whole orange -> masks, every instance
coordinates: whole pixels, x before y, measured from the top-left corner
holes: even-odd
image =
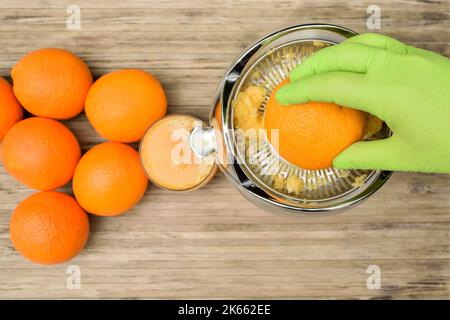
[[[149,126],[161,118],[166,114],[167,104],[165,93],[159,81],[152,75],[144,71],[127,69],[112,72],[101,77],[93,84],[87,96],[85,109],[87,117],[93,126],[100,135],[105,138],[112,141],[129,143],[139,141],[142,137]]]
[[[6,133],[14,124],[22,119],[23,115],[22,109],[13,92],[12,87],[4,78],[0,77],[0,141],[3,139]]]
[[[92,76],[88,67],[81,59],[71,52],[63,49],[53,48],[46,48],[31,52],[26,55],[15,64],[11,72],[14,93],[24,108],[34,115],[44,117],[56,119],[66,119],[71,118],[79,114],[83,110],[86,95],[92,83]]]
[[[148,181],[141,166],[138,153],[134,149],[127,145],[114,142],[105,142],[94,147],[87,152],[80,160],[76,168],[73,179],[73,191],[76,198],[82,207],[87,211],[94,214],[102,216],[112,216],[119,215],[130,209],[141,199],[145,192],[147,187]]]
[[[329,103],[314,102],[298,105],[282,106],[275,100],[275,93],[280,87],[289,81],[285,80],[278,85],[271,95],[267,103],[264,114],[264,122],[269,140],[281,156],[288,161],[304,169],[324,169],[332,166],[333,159],[348,146],[362,138],[366,121],[366,114],[360,111]]]
[[[2,160],[7,171],[18,180],[29,187],[40,190],[51,190],[63,186],[70,181],[80,156],[80,147],[78,141],[70,130],[58,121],[45,118],[33,117],[21,121],[15,124],[8,132],[3,141],[1,150]]]
[[[18,205],[13,214],[10,221],[10,238],[15,248],[25,257],[34,262],[42,264],[52,264],[61,263],[71,259],[77,255],[83,248],[87,241],[89,233],[89,222],[87,214],[79,205],[74,198],[64,193],[52,191],[47,191],[34,194],[24,200]]]

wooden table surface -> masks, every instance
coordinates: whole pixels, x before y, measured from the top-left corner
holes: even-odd
[[[33,192],[12,179],[0,165],[0,298],[439,298],[448,298],[450,291],[450,175],[396,173],[382,189],[359,207],[338,215],[316,218],[301,218],[267,213],[248,202],[220,173],[203,189],[190,193],[170,193],[151,186],[140,204],[123,216],[110,218],[91,217],[90,241],[84,251],[71,262],[54,266],[39,266],[24,260],[13,248],[9,239],[8,223],[12,212],[18,203]],[[348,27],[358,32],[366,32],[367,7],[374,1],[294,0],[273,1],[203,0],[176,1],[162,0],[89,1],[85,0],[56,1],[44,0],[14,1],[0,0],[0,71],[2,76],[9,76],[10,68],[25,52],[42,47],[65,47],[86,60],[96,77],[119,68],[140,68],[151,72],[161,80],[167,92],[170,113],[189,113],[207,120],[210,102],[216,87],[226,68],[245,47],[265,34],[287,25],[316,22],[332,23]],[[377,0],[382,16],[380,32],[393,36],[402,41],[450,56],[450,0],[422,1],[398,0]],[[82,115],[66,123],[76,134],[85,150],[101,141]],[[68,4],[80,5],[81,11],[81,30],[68,30],[66,26]],[[378,265],[381,271],[381,290],[367,289],[368,265]],[[68,265],[78,265],[81,271],[81,289],[67,289]]]

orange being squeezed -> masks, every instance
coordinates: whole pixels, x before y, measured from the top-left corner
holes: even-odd
[[[286,160],[302,168],[311,170],[331,167],[334,158],[351,144],[363,138],[367,117],[367,113],[330,103],[314,102],[298,105],[283,106],[276,101],[275,94],[278,89],[290,81],[286,80],[280,83],[272,93],[265,108],[264,123],[269,140],[279,154]]]

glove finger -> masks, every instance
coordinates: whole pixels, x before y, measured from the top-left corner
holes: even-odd
[[[368,112],[382,119],[384,114],[380,104],[376,103],[377,101],[372,102],[370,96],[380,96],[374,93],[375,89],[370,84],[365,75],[361,74],[344,72],[331,72],[308,76],[298,81],[286,85],[280,88],[276,94],[276,98],[278,102],[285,105],[292,104],[300,104],[310,102],[324,102],[333,103]]]
[[[407,54],[408,50],[406,45],[399,41],[390,37],[381,34],[373,33],[365,33],[353,37],[346,40],[342,43],[351,43],[358,44],[375,47],[375,48],[382,49],[400,54]]]
[[[362,141],[351,145],[337,156],[332,163],[334,167],[340,169],[382,170],[412,172],[441,173],[450,173],[448,167],[444,164],[421,157],[420,154],[409,147],[401,140],[394,135],[390,138],[373,141]]]
[[[378,49],[363,45],[352,43],[343,43],[328,47],[320,50],[309,57],[295,68],[293,70],[290,75],[290,80],[293,82],[308,76],[327,72],[342,71],[358,73],[366,73],[368,64],[377,54]]]
[[[355,36],[344,41],[343,43],[352,43],[370,46],[399,54],[404,54],[415,55],[424,57],[428,59],[432,57],[438,58],[437,57],[441,58],[441,56],[427,50],[422,49],[407,45],[395,39],[381,34],[371,33],[366,33]]]
[[[361,169],[384,170],[400,170],[400,167],[405,164],[402,154],[398,152],[398,143],[394,136],[386,139],[371,141],[361,141],[353,144],[347,148],[336,157],[333,162],[333,167],[340,169]]]

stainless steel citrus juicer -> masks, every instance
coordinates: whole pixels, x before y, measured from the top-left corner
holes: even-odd
[[[321,170],[305,170],[286,161],[279,156],[265,138],[260,141],[256,152],[249,154],[248,150],[255,147],[248,143],[243,147],[234,122],[233,109],[238,94],[250,86],[259,86],[265,89],[266,95],[258,110],[262,115],[269,96],[278,83],[287,78],[291,70],[308,56],[322,47],[337,44],[357,34],[346,28],[325,24],[310,24],[289,27],[266,36],[251,46],[234,62],[226,73],[217,90],[210,116],[211,127],[195,127],[190,136],[190,147],[197,156],[204,157],[214,152],[219,167],[231,181],[251,202],[270,211],[277,211],[301,214],[330,212],[350,207],[359,203],[377,191],[390,178],[391,172],[368,170],[340,170],[333,168]],[[294,177],[298,187],[295,193],[290,190],[275,187],[278,179],[290,179]],[[385,125],[375,138],[387,138],[390,134],[389,129]]]

